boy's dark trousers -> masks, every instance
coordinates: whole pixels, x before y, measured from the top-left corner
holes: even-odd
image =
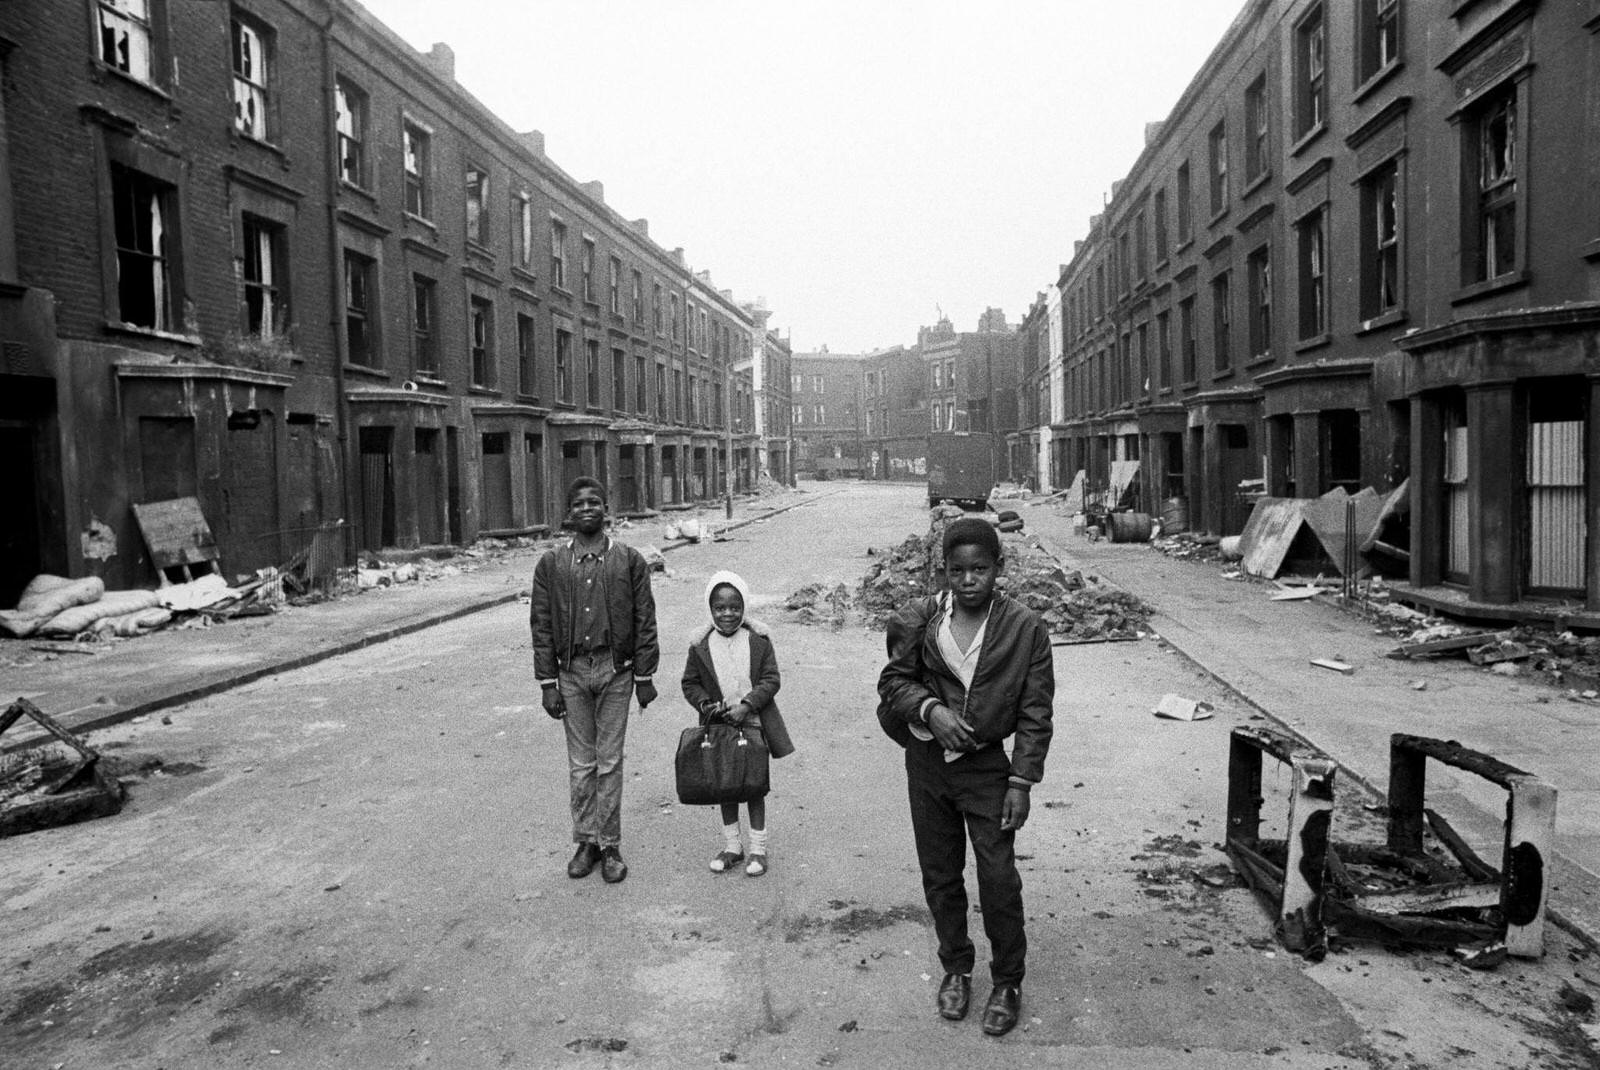
[[[971,974],[976,954],[967,929],[969,906],[963,876],[967,838],[972,842],[984,928],[992,951],[991,974],[994,985],[1021,985],[1026,949],[1021,883],[1014,856],[1015,831],[1001,831],[1000,820],[1010,769],[1004,748],[997,744],[947,763],[940,743],[912,738],[906,749],[906,770],[913,829],[925,893],[939,942],[938,956],[946,973]]]

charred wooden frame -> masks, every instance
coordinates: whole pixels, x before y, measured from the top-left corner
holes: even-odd
[[[30,790],[25,798],[0,806],[0,837],[7,836],[120,812],[125,792],[120,783],[99,768],[100,754],[24,698],[17,698],[0,717],[0,736],[25,716],[33,720],[53,737],[76,753],[77,759],[37,788]]]
[[[1455,743],[1402,734],[1392,735],[1387,840],[1385,845],[1335,844],[1330,837],[1335,764],[1319,751],[1285,734],[1243,725],[1233,730],[1230,746],[1227,853],[1247,883],[1274,907],[1276,933],[1285,947],[1315,962],[1327,952],[1327,926],[1346,936],[1408,945],[1504,947],[1502,954],[1541,957],[1548,882],[1545,870],[1554,839],[1556,790],[1535,776]],[[1425,763],[1430,758],[1485,778],[1509,790],[1504,853],[1499,870],[1478,856],[1443,817],[1425,806]],[[1286,839],[1264,841],[1260,836],[1262,759],[1265,753],[1292,767],[1293,777]],[[1425,826],[1451,856],[1451,863],[1424,850]]]

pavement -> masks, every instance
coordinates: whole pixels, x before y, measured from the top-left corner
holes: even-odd
[[[1272,603],[1270,584],[1225,578],[1218,564],[1169,558],[1148,545],[1093,542],[1073,532],[1071,516],[1040,502],[1020,509],[1031,535],[1064,561],[1138,594],[1157,609],[1153,622],[1160,638],[1272,721],[1301,737],[1340,763],[1340,780],[1380,794],[1386,787],[1391,732],[1452,739],[1540,777],[1559,790],[1557,842],[1549,902],[1551,918],[1593,946],[1600,947],[1600,770],[1594,761],[1600,705],[1531,678],[1505,677],[1455,661],[1405,662],[1384,658],[1395,642],[1328,599]],[[0,696],[24,696],[72,730],[83,732],[133,719],[523,597],[542,545],[454,558],[464,571],[446,578],[391,587],[201,629],[172,630],[103,645],[104,653],[25,653],[0,662]],[[1429,762],[1427,797],[1491,863],[1500,857],[1505,792],[1469,774]],[[718,509],[698,513],[711,527],[731,530],[805,504],[833,491],[827,483],[804,484],[797,490],[738,500],[732,522]],[[619,534],[629,542],[672,551],[663,527],[690,514],[629,523]],[[8,748],[35,742],[43,735],[18,724],[4,738]],[[1349,676],[1311,665],[1315,658],[1335,658],[1355,667]],[[1225,790],[1226,770],[1217,770],[1219,791]]]

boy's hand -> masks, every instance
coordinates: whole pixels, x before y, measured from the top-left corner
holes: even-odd
[[[657,691],[651,680],[640,680],[635,683],[635,692],[641,711],[657,698]]]
[[[553,719],[560,720],[566,716],[566,707],[564,699],[559,687],[549,687],[542,690],[542,702],[546,713]]]
[[[1031,803],[1029,791],[1014,787],[1009,787],[1003,801],[1001,820],[1001,831],[1013,831],[1020,830],[1028,819]]]
[[[750,714],[751,710],[748,704],[742,701],[726,710],[725,718],[731,725],[742,725]]]
[[[936,704],[930,710],[927,717],[927,725],[937,741],[948,750],[968,752],[978,748],[970,728],[957,714],[942,704]]]

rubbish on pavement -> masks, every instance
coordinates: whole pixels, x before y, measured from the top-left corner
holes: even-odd
[[[1473,632],[1461,633],[1455,628],[1456,633],[1435,638],[1427,638],[1417,641],[1403,642],[1386,656],[1399,659],[1430,657],[1446,654],[1465,654],[1469,649],[1508,638],[1508,633]]]
[[[184,611],[195,611],[237,597],[220,574],[211,573],[186,583],[168,585],[156,592],[158,603],[166,609]]]
[[[1241,548],[1242,536],[1233,535],[1221,538],[1218,543],[1218,552],[1223,559],[1232,561],[1241,559],[1243,555]]]
[[[1156,717],[1176,720],[1194,721],[1212,718],[1212,706],[1207,702],[1188,699],[1172,693],[1166,693],[1152,711]]]
[[[164,501],[133,504],[132,510],[162,584],[191,580],[208,572],[221,573],[219,549],[196,497],[187,496]]]
[[[26,716],[42,728],[55,740],[10,754],[0,754],[0,838],[115,813],[121,810],[124,796],[122,785],[99,767],[100,754],[23,697],[16,699],[0,717],[0,736]]]
[[[1483,666],[1524,659],[1532,656],[1532,651],[1526,646],[1508,638],[1501,638],[1467,650],[1467,658],[1473,665]]]
[[[1340,660],[1332,658],[1319,658],[1311,660],[1310,664],[1347,675],[1351,675],[1356,671],[1354,666]]]
[[[1320,587],[1304,587],[1302,588],[1284,589],[1276,591],[1269,596],[1270,601],[1301,601],[1315,598],[1318,594],[1323,593]]]
[[[42,624],[69,608],[95,602],[105,594],[104,581],[97,577],[87,577],[75,580],[50,574],[38,574],[26,585],[14,609],[0,611],[0,631],[18,638],[24,638],[37,632]]]

